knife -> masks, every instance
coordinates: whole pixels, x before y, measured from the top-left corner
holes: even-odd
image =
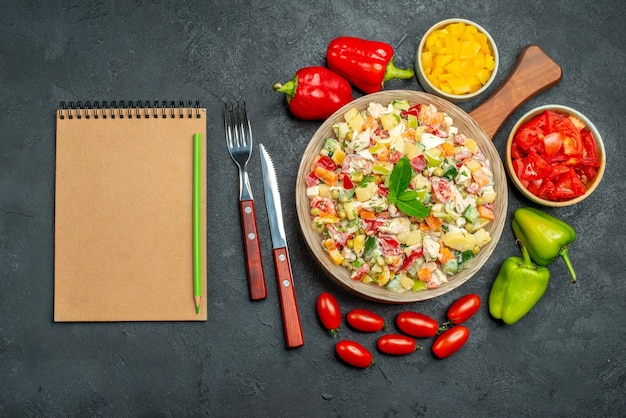
[[[286,343],[288,348],[302,346],[304,342],[293,281],[293,277],[288,252],[277,179],[273,163],[264,146],[260,144],[261,163],[263,175],[263,182],[273,247],[273,255],[279,292]]]

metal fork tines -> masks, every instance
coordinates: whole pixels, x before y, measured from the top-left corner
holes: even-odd
[[[252,133],[245,102],[232,102],[225,104],[225,111],[224,115],[227,146],[232,159],[233,159],[239,168],[240,182],[240,200],[252,200],[252,194],[246,167],[253,149],[252,137]]]
[[[245,101],[225,102],[224,116],[224,122],[226,141],[229,152],[239,171],[239,192],[240,210],[247,267],[249,292],[251,300],[258,300],[266,298],[267,294],[258,233],[255,209],[247,169],[247,165],[252,152],[252,132]]]

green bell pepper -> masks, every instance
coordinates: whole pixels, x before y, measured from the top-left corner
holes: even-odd
[[[497,319],[502,319],[505,324],[512,325],[528,313],[543,296],[548,286],[550,275],[548,268],[534,264],[531,259],[525,246],[521,244],[522,258],[512,256],[503,263],[490,291],[488,303],[490,314]]]
[[[576,234],[572,227],[560,220],[546,213],[534,208],[526,207],[528,208],[520,208],[515,211],[512,223],[513,230],[516,237],[526,248],[532,260],[537,264],[541,266],[546,266],[553,262],[558,256],[562,257],[572,278],[572,282],[576,282],[577,277],[568,255],[568,245],[575,240]]]

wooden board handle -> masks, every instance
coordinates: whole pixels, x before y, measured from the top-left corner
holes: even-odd
[[[561,67],[554,61],[539,47],[535,45],[529,45],[522,50],[513,71],[505,81],[485,102],[469,113],[472,118],[478,123],[492,140],[498,130],[504,122],[516,109],[528,99],[558,83],[561,79],[562,75]]]

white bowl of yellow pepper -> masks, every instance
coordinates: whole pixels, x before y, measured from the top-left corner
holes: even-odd
[[[426,92],[440,96],[454,103],[459,103],[473,99],[489,88],[497,74],[499,59],[496,43],[488,32],[481,26],[474,22],[459,18],[445,19],[432,26],[423,36],[416,53],[415,65],[417,77],[420,84]]]

